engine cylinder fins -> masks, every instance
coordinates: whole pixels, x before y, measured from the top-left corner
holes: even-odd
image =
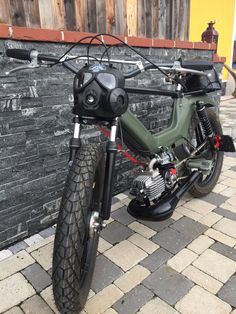
[[[160,175],[158,170],[155,171],[156,175],[154,177],[150,172],[146,172],[138,176],[133,182],[131,186],[130,193],[132,195],[134,195],[140,202],[143,198],[144,197],[148,197],[150,202],[151,201],[159,197],[165,190],[165,183],[163,177]]]
[[[129,204],[127,209],[129,214],[135,218],[142,220],[161,221],[170,218],[180,199],[184,194],[186,192],[192,187],[194,183],[202,178],[202,173],[198,171],[193,171],[185,182],[181,185],[173,192],[165,195],[155,204],[148,206],[144,205],[144,203],[140,203],[137,199],[133,199]]]

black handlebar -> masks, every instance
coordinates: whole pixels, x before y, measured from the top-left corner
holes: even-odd
[[[18,59],[23,60],[31,61],[31,56],[30,58],[31,51],[23,49],[7,49],[6,51],[6,55],[9,57]]]
[[[186,61],[180,60],[181,65],[185,68],[190,69],[194,69],[199,71],[210,70],[213,68],[213,62],[203,60],[195,61],[197,60],[191,61]],[[129,72],[123,74],[125,79],[131,78],[134,77],[139,74],[143,71],[150,69],[155,69],[159,67],[165,67],[170,68],[174,65],[173,61],[172,63],[152,64],[148,63],[143,66],[143,70],[139,68]],[[28,51],[30,50],[20,49],[7,49],[5,54],[9,57],[15,58],[17,59],[31,61],[31,52],[34,50]],[[38,54],[36,58],[40,61],[57,62],[61,59],[60,58],[55,56],[43,54]],[[78,69],[74,66],[66,61],[65,60],[62,64],[68,69],[75,74],[78,73]]]

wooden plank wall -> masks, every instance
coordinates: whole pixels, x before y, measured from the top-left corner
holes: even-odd
[[[9,23],[16,26],[37,27],[55,29],[90,32],[106,32],[118,35],[122,35],[187,40],[188,37],[190,0],[0,0],[0,23]]]

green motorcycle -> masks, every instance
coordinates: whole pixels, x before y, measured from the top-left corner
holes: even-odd
[[[59,213],[54,247],[52,280],[55,302],[60,312],[68,314],[78,313],[84,308],[90,288],[95,264],[99,235],[101,231],[106,225],[105,221],[110,218],[114,172],[117,149],[117,139],[120,138],[134,153],[142,158],[142,170],[130,186],[130,193],[133,197],[128,206],[128,213],[138,219],[158,221],[171,217],[180,198],[188,191],[195,197],[201,197],[211,192],[217,182],[221,171],[224,151],[235,151],[232,139],[228,136],[222,134],[222,129],[216,113],[216,104],[207,93],[221,89],[221,84],[212,62],[206,61],[187,61],[179,60],[171,63],[159,64],[154,63],[134,48],[129,47],[142,57],[146,62],[134,61],[112,60],[109,55],[109,49],[101,39],[101,34],[90,38],[101,42],[105,49],[100,60],[89,55],[89,48],[87,56],[72,56],[68,54],[73,47],[60,58],[50,55],[39,54],[36,50],[8,49],[7,56],[24,60],[30,60],[30,64],[13,70],[17,70],[49,65],[61,64],[74,73],[74,133],[70,143],[70,167],[62,197]],[[151,133],[128,108],[129,102],[128,97],[129,93],[167,96],[173,98],[173,110],[171,126],[155,135]],[[127,87],[125,81],[151,69],[160,71],[172,85],[171,89]],[[80,138],[82,125],[97,125],[103,130],[109,129],[105,154],[100,144],[83,145]],[[125,73],[112,65],[118,63],[131,63],[135,68]],[[79,70],[70,62],[75,59],[85,60],[86,64]],[[214,73],[214,82],[209,76],[209,70]]]

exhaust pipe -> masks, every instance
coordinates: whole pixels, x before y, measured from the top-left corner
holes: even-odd
[[[184,194],[186,192],[192,187],[195,182],[202,178],[202,173],[198,171],[193,171],[189,177],[188,177],[187,181],[180,186],[172,193],[166,195],[162,198],[156,204],[149,206],[144,205],[140,203],[135,199],[131,200],[128,206],[127,210],[130,215],[137,219],[144,220],[159,221],[167,219],[171,216],[179,201]]]

